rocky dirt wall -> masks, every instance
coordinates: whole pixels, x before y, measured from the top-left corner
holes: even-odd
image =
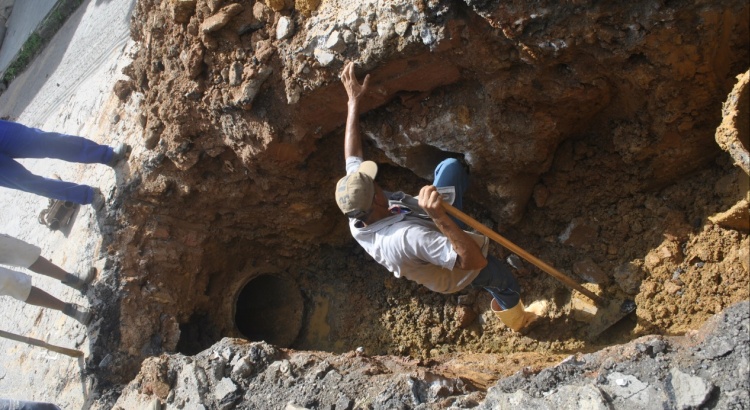
[[[714,141],[722,104],[739,74],[750,66],[746,1],[604,4],[589,1],[573,4],[439,1],[367,2],[325,1],[317,7],[300,3],[205,0],[138,1],[131,34],[142,45],[127,73],[132,80],[119,83],[115,90],[124,100],[134,93],[143,95],[141,126],[148,153],[121,194],[109,247],[119,278],[119,330],[91,360],[98,364],[111,351],[103,376],[126,382],[144,358],[177,349],[194,354],[224,336],[240,337],[232,314],[240,288],[258,274],[278,274],[297,283],[305,306],[295,348],[344,352],[362,346],[372,354],[394,354],[426,360],[446,354],[541,352],[520,362],[537,366],[564,352],[590,350],[650,332],[679,333],[695,327],[725,306],[747,298],[747,232],[709,224],[706,218],[729,207],[745,195],[747,177],[733,166]],[[346,61],[357,61],[360,78],[370,73],[372,89],[365,101],[362,124],[367,155],[381,164],[380,185],[412,192],[429,181],[432,166],[445,156],[462,156],[473,172],[467,211],[536,255],[613,297],[634,297],[639,304],[637,316],[597,343],[581,339],[586,325],[571,318],[571,292],[523,262],[516,265],[525,300],[549,299],[552,307],[544,324],[528,336],[509,332],[488,312],[489,298],[477,291],[444,297],[392,277],[353,244],[345,222],[330,197],[336,180],[343,174],[343,134],[346,96],[337,76]],[[503,365],[496,362],[478,368],[472,385],[488,386]],[[507,252],[495,246],[494,252],[506,258]]]
[[[337,410],[410,408],[419,409],[490,409],[514,407],[544,409],[577,408],[743,408],[748,402],[750,306],[745,302],[736,305],[713,318],[701,328],[681,337],[648,336],[592,354],[572,355],[538,373],[525,368],[500,381],[486,392],[476,391],[461,379],[442,376],[429,366],[421,366],[391,357],[365,355],[353,352],[342,355],[281,349],[262,343],[251,343],[236,339],[226,339],[195,356],[167,355],[146,359],[138,375],[125,389],[113,409],[144,408],[154,404],[177,408],[201,405],[207,408],[275,408],[298,409],[333,408]]]

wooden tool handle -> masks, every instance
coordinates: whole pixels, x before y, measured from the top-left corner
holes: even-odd
[[[602,298],[585,288],[567,276],[541,260],[537,258],[518,246],[451,205],[443,201],[443,206],[448,213],[500,244],[560,281],[564,284],[588,297],[598,304],[605,302]]]
[[[81,357],[84,355],[81,351],[58,346],[47,343],[41,340],[19,335],[4,331],[0,330],[0,337],[1,337],[35,346],[44,348],[48,350],[63,354],[72,357]]]

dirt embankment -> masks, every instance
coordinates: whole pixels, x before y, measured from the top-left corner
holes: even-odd
[[[196,356],[168,355],[146,359],[140,374],[126,387],[113,409],[141,408],[158,403],[166,403],[168,408],[200,405],[213,408],[362,409],[416,408],[421,409],[491,409],[516,407],[546,409],[579,408],[742,408],[750,401],[748,376],[750,306],[744,301],[716,316],[700,329],[682,337],[647,336],[626,344],[607,348],[595,353],[573,355],[538,373],[527,368],[503,380],[486,392],[476,390],[460,378],[447,376],[438,370],[390,356],[373,357],[354,353],[339,355],[322,352],[302,352],[276,348],[264,343],[251,343],[237,339],[225,339]]]
[[[120,301],[110,313],[120,324],[99,341],[112,355],[101,373],[116,382],[129,381],[144,358],[166,352],[196,353],[224,337],[249,336],[235,313],[257,298],[243,298],[243,290],[267,284],[268,306],[282,307],[287,300],[300,301],[300,308],[249,323],[277,335],[283,332],[267,322],[282,322],[293,328],[292,348],[342,353],[360,347],[369,354],[397,355],[444,366],[441,373],[457,375],[479,389],[526,366],[541,368],[573,351],[588,351],[650,333],[679,334],[696,327],[728,305],[748,298],[748,232],[709,220],[747,196],[747,177],[713,139],[722,118],[721,108],[741,72],[749,67],[747,3],[739,1],[669,5],[645,1],[618,5],[585,2],[574,5],[438,1],[396,2],[380,8],[376,2],[267,2],[206,0],[163,2],[141,0],[134,15],[131,34],[142,46],[127,72],[132,80],[117,84],[118,95],[143,94],[144,144],[151,150],[121,196],[109,247],[119,279],[116,291]],[[380,185],[413,193],[426,183],[433,165],[443,157],[462,156],[472,170],[472,184],[467,211],[532,253],[611,297],[636,299],[638,312],[596,342],[584,339],[587,325],[575,319],[570,290],[523,262],[517,271],[527,301],[547,299],[552,307],[542,324],[525,336],[509,331],[489,313],[489,297],[482,291],[443,296],[390,276],[355,245],[330,195],[343,170],[341,127],[345,120],[345,94],[337,77],[345,61],[353,61],[373,78],[361,121],[369,157],[381,162]],[[295,284],[291,289],[272,285],[276,276]]]

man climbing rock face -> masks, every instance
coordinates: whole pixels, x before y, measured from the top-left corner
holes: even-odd
[[[398,277],[404,277],[439,293],[455,293],[468,287],[486,289],[493,297],[491,308],[506,325],[516,331],[523,329],[537,319],[543,305],[535,303],[526,310],[520,299],[520,288],[508,265],[487,253],[488,241],[486,237],[466,232],[447,214],[442,204],[442,196],[437,188],[452,187],[455,191],[454,207],[461,209],[463,195],[468,185],[468,172],[458,160],[451,158],[442,161],[435,170],[433,185],[424,186],[419,192],[418,207],[405,205],[410,197],[401,192],[385,192],[375,181],[378,169],[373,161],[364,161],[359,126],[359,103],[368,90],[370,76],[366,76],[361,85],[354,74],[354,63],[350,62],[344,68],[341,78],[348,95],[348,110],[345,134],[345,161],[347,175],[338,181],[335,193],[337,204],[345,215],[350,218],[350,229],[355,240],[378,262]]]

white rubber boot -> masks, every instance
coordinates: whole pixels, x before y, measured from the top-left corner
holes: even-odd
[[[547,303],[546,301],[538,301],[534,302],[526,309],[521,301],[511,309],[503,310],[493,297],[491,304],[491,309],[500,320],[508,327],[517,332],[518,332],[527,327],[538,319],[538,318],[546,313]]]

